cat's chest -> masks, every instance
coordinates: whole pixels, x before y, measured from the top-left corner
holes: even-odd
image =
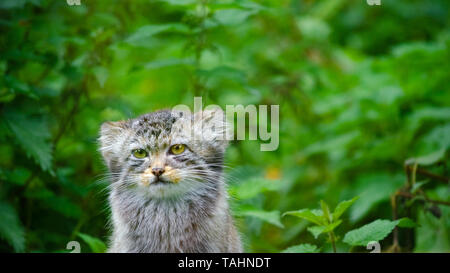
[[[172,204],[148,203],[143,206],[122,208],[120,214],[121,222],[126,225],[125,236],[128,242],[128,250],[131,252],[197,252],[200,250],[207,251],[212,247],[206,244],[209,240],[211,235],[208,232],[213,224],[212,217],[210,217],[199,208],[195,208],[191,207],[187,204]]]

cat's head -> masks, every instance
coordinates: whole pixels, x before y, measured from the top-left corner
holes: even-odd
[[[221,176],[224,152],[227,145],[226,136],[227,125],[223,111],[218,108],[212,110],[199,112],[194,114],[187,111],[175,111],[165,110],[149,113],[130,120],[114,122],[106,122],[101,126],[100,135],[100,150],[110,171],[113,182],[123,190],[133,190],[151,198],[169,198],[197,191],[203,188],[215,186]]]

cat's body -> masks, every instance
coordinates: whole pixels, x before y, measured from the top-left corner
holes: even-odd
[[[100,141],[102,154],[111,172],[112,183],[109,201],[111,206],[113,231],[109,252],[242,252],[241,243],[229,211],[226,191],[222,171],[222,163],[226,142],[218,136],[223,133],[220,114],[217,119],[210,113],[197,116],[186,113],[175,113],[168,111],[158,111],[128,121],[103,124]],[[190,121],[203,120],[203,125],[191,125]],[[195,138],[199,134],[204,134],[203,138]],[[212,127],[204,126],[216,122]]]

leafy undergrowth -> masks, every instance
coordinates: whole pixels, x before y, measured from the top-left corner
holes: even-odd
[[[450,4],[449,0],[417,1],[405,0],[383,1],[381,6],[370,6],[359,0],[284,1],[222,0],[185,0],[81,1],[81,6],[70,6],[59,0],[1,0],[0,8],[0,252],[54,252],[69,251],[66,247],[69,242],[78,241],[82,252],[102,252],[109,235],[105,171],[96,142],[101,122],[130,118],[151,111],[180,104],[193,105],[193,96],[202,96],[204,105],[280,105],[279,148],[270,152],[260,151],[261,141],[231,141],[225,159],[231,206],[247,252],[334,252],[367,252],[367,242],[372,248],[377,241],[381,251],[422,252],[450,252],[450,225],[448,156],[450,144],[450,21]]]

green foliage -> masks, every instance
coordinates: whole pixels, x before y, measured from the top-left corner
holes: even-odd
[[[421,156],[416,158],[412,158],[407,160],[407,164],[413,164],[422,165],[426,166],[436,164],[436,163],[444,158],[446,151],[446,150],[447,149],[443,148],[441,149],[440,149],[427,155]]]
[[[0,221],[0,236],[4,239],[13,247],[16,252],[20,252],[24,251],[25,247],[25,234],[24,229],[20,221],[18,216],[13,207],[6,203],[0,201],[0,217],[3,221]]]
[[[0,222],[0,252],[52,252],[64,249],[67,243],[76,239],[93,242],[77,234],[89,234],[97,239],[94,252],[102,252],[103,247],[98,241],[108,237],[107,181],[96,142],[101,122],[130,118],[147,112],[180,104],[193,105],[193,96],[202,96],[204,105],[280,105],[280,146],[275,152],[261,152],[259,141],[231,141],[225,161],[231,207],[248,252],[280,252],[293,245],[296,252],[331,252],[333,244],[339,252],[349,250],[344,241],[360,242],[383,237],[383,251],[391,249],[390,244],[405,252],[449,252],[449,216],[448,159],[450,144],[450,65],[450,2],[446,0],[423,1],[415,0],[384,1],[380,7],[369,6],[364,1],[324,0],[319,1],[189,0],[81,1],[81,6],[69,6],[64,0],[2,0],[0,7],[0,218],[9,220]],[[372,234],[350,233],[356,236],[341,240],[339,235],[358,227]],[[320,200],[337,205],[333,211],[322,201],[319,209],[307,209]],[[379,233],[367,228],[381,222],[384,226]],[[398,228],[399,237],[389,236],[393,227]],[[295,217],[280,217],[280,212],[287,212]],[[412,222],[397,219],[408,217]]]
[[[299,244],[301,245],[292,246],[282,251],[282,253],[317,253],[319,252],[319,248],[318,250],[317,246],[309,244]]]
[[[51,169],[52,151],[51,143],[48,143],[48,138],[51,136],[46,128],[46,124],[41,120],[35,120],[29,117],[27,117],[23,114],[10,109],[8,109],[4,115],[5,122],[8,126],[15,139],[25,153],[37,162],[45,172]]]
[[[332,215],[332,219],[334,220],[338,220],[343,213],[351,206],[353,205],[353,203],[360,197],[354,197],[353,199],[345,201],[340,202],[335,209]]]
[[[78,233],[78,236],[90,247],[92,252],[95,253],[105,253],[107,248],[104,242],[99,239],[86,234],[80,233]]]
[[[280,220],[280,212],[278,211],[266,211],[255,209],[250,208],[242,209],[242,208],[234,214],[237,216],[247,216],[254,217],[266,222],[274,225],[278,227],[282,228],[284,227]]]
[[[292,211],[284,213],[284,215],[290,215],[298,217],[306,220],[315,224],[316,226],[308,227],[308,231],[311,232],[316,240],[320,234],[327,233],[329,234],[331,243],[333,244],[334,251],[336,252],[336,239],[334,231],[342,222],[340,218],[345,211],[359,198],[355,197],[352,199],[343,201],[338,204],[332,214],[327,204],[322,200],[320,202],[321,210],[314,210],[304,209],[296,211]]]
[[[354,230],[352,230],[345,234],[343,241],[344,242],[352,246],[367,246],[368,243],[372,241],[381,241],[389,235],[396,226],[404,227],[408,227],[410,228],[415,226],[415,224],[410,218],[404,218],[396,221],[382,220],[378,219],[364,226]]]
[[[450,213],[450,209],[444,207],[442,210],[442,216],[439,218],[435,217],[432,213],[428,212],[420,211],[418,217],[418,221],[422,224],[418,227],[416,227],[416,231],[415,235],[416,245],[414,250],[417,252],[445,252],[449,249],[450,245],[450,233],[448,227],[449,221],[448,221]]]

